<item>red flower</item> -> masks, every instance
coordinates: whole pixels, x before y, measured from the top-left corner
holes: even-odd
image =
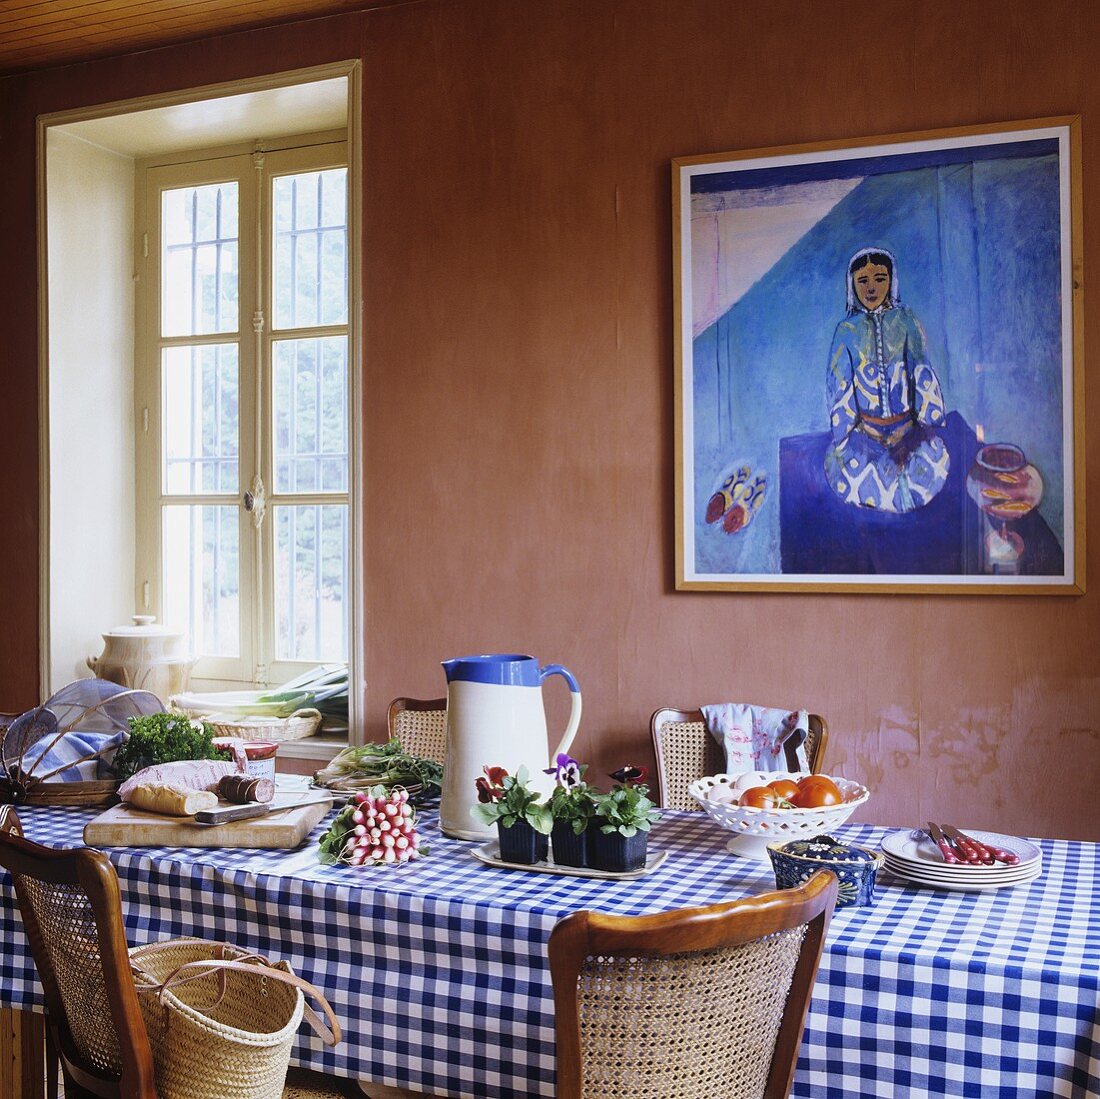
[[[502,767],[496,766],[492,767],[486,765],[483,769],[488,778],[489,782],[493,787],[502,788],[503,784],[503,780],[508,774],[507,770]]]
[[[485,766],[483,769],[487,777],[478,777],[475,781],[479,803],[489,803],[499,800],[503,795],[503,780],[508,774],[505,768]]]
[[[644,766],[631,764],[627,764],[610,774],[611,778],[623,784],[640,784],[645,782],[648,777],[648,769]]]

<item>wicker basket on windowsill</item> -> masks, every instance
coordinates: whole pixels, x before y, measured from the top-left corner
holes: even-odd
[[[246,717],[234,717],[227,715],[205,715],[201,719],[213,727],[215,737],[236,737],[246,741],[280,742],[298,740],[313,736],[319,731],[323,718],[318,710],[306,707],[285,718],[277,718],[260,716]]]

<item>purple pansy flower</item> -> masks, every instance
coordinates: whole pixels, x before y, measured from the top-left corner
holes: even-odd
[[[556,784],[567,790],[578,786],[582,779],[582,769],[577,760],[564,753],[558,753],[555,766],[544,770],[546,774],[555,776]]]

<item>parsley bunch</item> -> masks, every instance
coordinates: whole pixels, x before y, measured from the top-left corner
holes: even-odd
[[[215,748],[212,742],[212,727],[202,721],[193,721],[182,715],[163,712],[129,717],[130,734],[115,754],[114,765],[116,776],[122,783],[145,767],[182,760],[207,759],[232,759],[231,753]]]

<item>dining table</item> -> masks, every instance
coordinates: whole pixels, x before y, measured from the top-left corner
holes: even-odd
[[[420,827],[428,848],[425,858],[399,866],[363,867],[321,864],[317,844],[331,816],[297,849],[107,848],[120,880],[125,923],[131,946],[173,936],[199,936],[291,962],[296,972],[323,991],[343,1025],[343,1041],[332,1049],[303,1027],[291,1063],[328,1073],[435,1095],[480,1099],[550,1097],[555,1094],[554,1007],[546,943],[558,919],[585,908],[628,917],[734,900],[776,888],[770,865],[727,852],[728,833],[701,812],[665,811],[650,833],[651,854],[666,853],[659,866],[629,881],[494,868],[472,856],[477,843],[441,836],[435,810],[421,810]],[[1094,843],[1036,838],[1044,860],[1040,878],[1011,888],[964,892],[913,885],[880,870],[873,904],[835,910],[820,965],[791,1094],[808,1099],[860,1096],[1094,1096],[1100,1093],[1100,847]],[[0,1007],[40,1013],[43,1001],[7,874],[0,879]],[[19,807],[27,837],[55,848],[79,845],[92,809]],[[836,838],[874,850],[894,829],[852,822],[834,830]]]

